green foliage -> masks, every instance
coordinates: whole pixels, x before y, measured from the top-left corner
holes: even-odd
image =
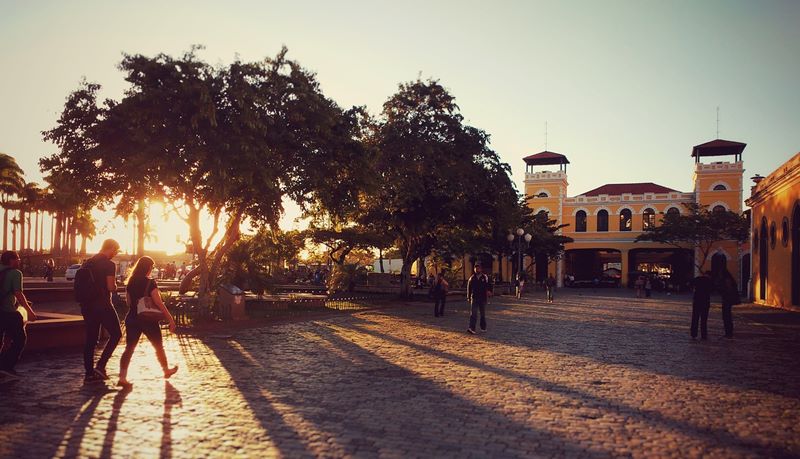
[[[750,227],[747,220],[744,216],[731,211],[710,211],[708,206],[695,203],[683,203],[686,212],[682,214],[665,214],[661,223],[654,227],[645,229],[643,233],[638,236],[635,241],[651,241],[671,245],[679,248],[692,247],[698,250],[700,257],[694,261],[698,268],[702,269],[714,245],[722,241],[734,241],[740,243],[748,240]]]
[[[228,252],[223,260],[221,275],[223,281],[260,295],[269,291],[278,280],[284,263],[296,261],[298,255],[303,245],[303,236],[301,232],[262,229],[254,235],[246,235],[236,242]]]
[[[328,279],[327,286],[328,290],[332,292],[352,292],[357,284],[365,284],[367,280],[367,271],[364,267],[354,263],[345,263],[340,265],[338,264],[334,266]]]
[[[408,296],[410,291],[410,265],[414,260],[428,255],[435,249],[454,252],[462,250],[466,232],[476,231],[494,215],[493,203],[500,187],[511,187],[507,176],[508,168],[489,147],[489,137],[485,132],[465,124],[453,97],[437,81],[416,81],[400,85],[399,91],[385,103],[382,115],[368,141],[375,152],[375,172],[380,184],[365,201],[365,210],[362,221],[375,224],[391,234],[404,260],[401,282],[401,296]]]
[[[358,203],[357,174],[361,174],[362,145],[359,140],[363,121],[360,109],[344,110],[323,95],[314,75],[286,57],[286,48],[273,58],[251,63],[238,61],[224,67],[214,67],[197,58],[197,47],[178,57],[161,54],[155,56],[125,55],[119,66],[130,86],[121,100],[98,104],[95,96],[100,86],[86,83],[69,97],[57,127],[43,134],[60,147],[60,152],[42,163],[43,169],[70,177],[91,195],[106,199],[110,195],[119,197],[118,213],[125,215],[136,210],[139,202],[148,197],[158,197],[171,204],[188,225],[190,238],[198,257],[200,303],[207,303],[221,270],[222,259],[240,238],[240,224],[247,219],[254,225],[275,225],[283,211],[281,201],[286,195],[301,203],[322,203],[333,208],[335,203]],[[216,226],[210,235],[201,234],[200,218],[205,212],[213,216]],[[210,245],[222,225],[223,236],[217,245]],[[98,179],[95,184],[84,181],[93,175]],[[332,177],[325,165],[336,166]]]

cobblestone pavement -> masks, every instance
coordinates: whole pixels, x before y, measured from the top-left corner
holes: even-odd
[[[0,457],[230,457],[234,456],[537,457],[675,456],[690,457],[800,456],[800,344],[797,336],[737,319],[735,340],[723,340],[719,308],[712,310],[710,342],[695,342],[688,338],[689,305],[686,298],[667,297],[637,300],[600,292],[594,297],[560,293],[555,304],[545,304],[538,297],[493,299],[489,307],[489,332],[475,336],[465,334],[468,313],[464,302],[450,303],[445,318],[433,318],[432,307],[419,304],[202,337],[168,336],[168,356],[182,368],[169,382],[160,378],[152,348],[143,340],[131,364],[133,391],[82,385],[80,355],[28,359],[19,366],[25,380],[0,384]],[[121,347],[108,367],[115,378]]]

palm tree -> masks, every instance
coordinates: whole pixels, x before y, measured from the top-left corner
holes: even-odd
[[[4,211],[3,236],[3,248],[5,251],[8,247],[8,212],[11,201],[11,196],[17,196],[25,186],[24,173],[12,156],[0,152],[0,206],[2,206]]]
[[[92,239],[96,234],[96,229],[95,220],[91,215],[90,211],[86,210],[82,210],[75,218],[72,226],[78,235],[82,237],[80,252],[81,255],[85,255],[86,251],[86,245],[87,239]]]

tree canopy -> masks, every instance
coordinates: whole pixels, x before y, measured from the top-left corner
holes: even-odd
[[[647,228],[636,238],[635,242],[644,241],[658,242],[680,248],[688,246],[697,249],[699,256],[695,258],[696,267],[702,270],[715,244],[724,241],[733,241],[741,243],[749,239],[749,223],[744,216],[728,210],[709,210],[708,206],[695,203],[683,203],[686,212],[681,214],[675,213],[665,214],[661,223],[651,228]]]

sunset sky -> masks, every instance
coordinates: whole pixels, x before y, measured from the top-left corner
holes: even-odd
[[[607,183],[650,181],[688,192],[692,187],[691,146],[716,138],[718,105],[720,109],[719,137],[748,143],[744,156],[746,178],[756,173],[766,175],[800,149],[800,2],[671,1],[503,2],[454,1],[156,2],[104,2],[0,1],[0,151],[16,157],[30,181],[41,181],[37,159],[55,151],[53,145],[42,142],[40,131],[53,127],[68,93],[76,88],[82,76],[104,86],[104,97],[119,98],[126,85],[116,67],[123,53],[181,53],[195,43],[207,46],[199,55],[212,64],[229,64],[237,55],[247,61],[275,55],[283,44],[289,48],[289,56],[317,73],[324,92],[343,106],[364,105],[375,115],[400,83],[421,77],[437,79],[454,94],[467,122],[490,133],[493,147],[512,167],[514,181],[521,190],[525,167],[521,158],[545,149],[545,122],[548,126],[547,149],[569,156],[569,195],[575,195]],[[183,227],[156,217],[153,223],[162,226],[152,248],[174,250]],[[133,235],[119,222],[99,222],[104,237],[117,237],[129,246]],[[284,223],[289,228],[297,212],[290,211]]]

